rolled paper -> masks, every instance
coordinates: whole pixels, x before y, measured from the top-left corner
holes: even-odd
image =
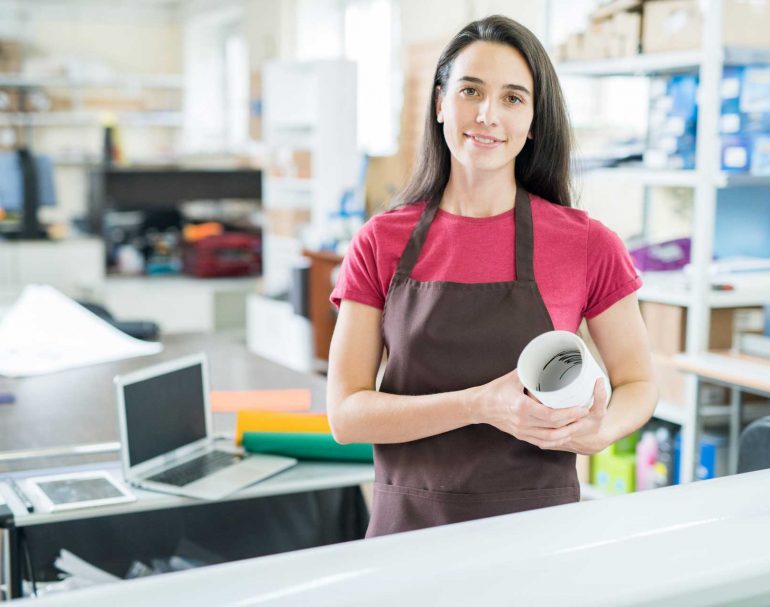
[[[597,379],[603,378],[608,400],[611,394],[611,388],[608,378],[590,352],[584,341],[577,335],[567,331],[548,331],[530,341],[521,353],[517,366],[520,381],[531,395],[547,406],[554,408],[565,408],[575,406],[592,406],[594,387]]]
[[[248,452],[288,456],[303,460],[373,462],[373,449],[371,444],[363,443],[340,444],[336,442],[331,434],[321,433],[258,432],[244,432],[243,437],[243,447]]]

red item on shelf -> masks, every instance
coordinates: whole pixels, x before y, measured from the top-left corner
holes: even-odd
[[[193,276],[202,277],[248,276],[261,273],[262,265],[262,245],[260,236],[246,233],[230,232],[206,237],[194,242],[185,242],[183,249],[183,273]]]

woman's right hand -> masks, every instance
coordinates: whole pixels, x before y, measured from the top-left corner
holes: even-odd
[[[569,442],[573,431],[572,425],[589,413],[589,408],[581,406],[559,409],[548,407],[527,394],[516,369],[513,371],[474,389],[472,399],[473,416],[476,423],[487,423],[521,440],[526,441],[543,449],[556,449]]]

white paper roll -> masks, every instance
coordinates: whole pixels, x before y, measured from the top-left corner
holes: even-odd
[[[568,331],[551,331],[542,334],[532,340],[522,351],[517,365],[520,379],[530,394],[546,405],[553,408],[565,408],[575,406],[592,406],[595,381],[600,377],[604,380],[608,399],[611,393],[609,380],[580,337]]]

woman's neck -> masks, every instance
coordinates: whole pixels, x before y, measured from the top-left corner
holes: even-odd
[[[511,210],[514,206],[516,191],[516,183],[511,171],[505,171],[505,174],[497,173],[484,174],[477,171],[470,175],[463,171],[452,170],[449,181],[443,193],[439,208],[453,214],[471,217],[484,217],[493,216]]]

